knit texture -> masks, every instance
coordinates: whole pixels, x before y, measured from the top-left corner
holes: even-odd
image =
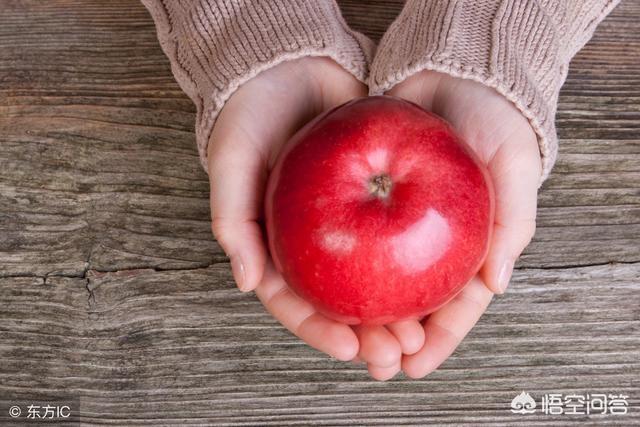
[[[307,56],[326,56],[331,58],[361,81],[366,83],[368,75],[368,65],[372,59],[374,47],[373,43],[363,35],[349,29],[341,15],[338,7],[333,0],[142,0],[154,20],[161,47],[170,60],[173,74],[181,87],[197,106],[196,129],[196,139],[203,168],[207,171],[207,146],[216,118],[225,103],[238,87],[259,73],[284,61]]]
[[[380,94],[417,72],[425,69],[443,72],[456,77],[471,79],[492,87],[516,105],[527,118],[537,134],[542,161],[542,173],[540,185],[547,177],[557,157],[557,137],[554,123],[559,91],[566,78],[570,60],[591,37],[597,25],[620,0],[407,0],[404,8],[382,39],[372,65],[369,83],[371,94]]]

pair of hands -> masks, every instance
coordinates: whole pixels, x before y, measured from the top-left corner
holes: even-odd
[[[515,261],[534,235],[538,183],[541,175],[541,165],[536,136],[528,121],[511,102],[493,90],[481,84],[430,71],[419,72],[392,88],[388,94],[409,100],[446,118],[487,166],[493,181],[496,199],[495,226],[489,252],[482,270],[452,301],[423,319],[401,321],[381,326],[349,326],[325,317],[291,291],[271,261],[260,225],[263,221],[263,199],[268,176],[284,143],[301,127],[318,114],[353,98],[367,95],[367,88],[331,59],[323,57],[309,57],[286,62],[261,73],[240,87],[227,102],[216,122],[208,148],[213,233],[230,258],[234,277],[241,291],[248,292],[254,290],[268,311],[287,329],[311,346],[340,360],[366,363],[371,377],[380,380],[390,379],[402,369],[408,377],[420,378],[435,370],[454,350],[484,312],[495,293],[503,293],[508,285]]]

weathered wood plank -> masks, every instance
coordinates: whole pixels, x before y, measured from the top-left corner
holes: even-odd
[[[0,108],[0,182],[4,195],[0,212],[12,224],[0,246],[4,262],[0,264],[0,275],[28,274],[36,266],[37,273],[81,274],[89,261],[96,269],[196,267],[224,259],[224,254],[209,236],[206,175],[199,169],[194,145],[192,105],[173,81],[145,11],[131,0],[107,4],[89,3],[61,6],[14,2],[4,16],[0,35],[1,54]],[[537,237],[520,261],[526,267],[598,264],[613,261],[634,262],[640,259],[638,210],[624,207],[638,204],[640,183],[638,106],[633,93],[638,67],[633,55],[622,55],[610,46],[624,33],[625,50],[639,51],[638,41],[628,36],[629,21],[622,16],[637,11],[633,2],[605,22],[594,40],[577,57],[562,95],[558,120],[562,141],[559,162],[540,196],[540,218]],[[401,2],[376,2],[364,6],[351,2],[342,2],[348,19],[374,37],[396,15]],[[600,209],[578,215],[571,207],[596,205]],[[574,238],[584,221],[591,221],[590,233]],[[61,32],[55,27],[62,22],[73,22],[73,30]],[[610,73],[601,73],[603,60],[615,65]],[[121,215],[133,203],[137,204],[135,215]],[[28,10],[30,32],[19,38],[27,24],[24,10]],[[546,212],[554,212],[554,223],[546,224]],[[124,7],[127,16],[116,15]]]
[[[91,423],[112,420],[160,423],[204,422],[274,424],[318,423],[344,425],[348,423],[423,424],[430,422],[510,422],[521,420],[508,413],[509,402],[521,389],[540,395],[546,392],[623,392],[633,396],[632,405],[639,405],[637,375],[640,366],[640,297],[640,264],[614,265],[553,270],[523,269],[516,272],[511,292],[495,300],[479,324],[445,366],[423,381],[404,381],[402,376],[386,385],[369,380],[363,368],[334,361],[308,347],[278,325],[252,296],[236,292],[225,263],[201,269],[176,271],[135,270],[109,273],[89,273],[88,278],[5,278],[0,283],[0,297],[3,302],[0,349],[2,393],[14,398],[63,393],[81,395],[82,420]],[[530,416],[526,422],[554,420],[540,416]],[[624,421],[640,421],[640,412],[635,412]],[[23,372],[27,356],[29,372]]]
[[[585,421],[591,425],[640,423],[640,114],[640,1],[625,0],[599,28],[594,38],[574,60],[560,99],[558,121],[561,149],[557,166],[540,193],[538,234],[519,262],[509,294],[497,298],[454,356],[426,380],[410,381],[401,376],[386,384],[372,382],[363,367],[335,362],[303,344],[272,320],[254,296],[235,291],[224,253],[210,235],[207,177],[198,164],[193,132],[195,108],[174,81],[147,12],[136,0],[73,1],[0,0],[0,398],[81,397],[82,421],[93,424],[153,424],[213,423],[223,425],[396,425],[510,423],[542,425]],[[548,392],[609,392],[630,394],[631,412],[626,418],[514,416],[507,410],[511,399],[522,389],[538,396]],[[377,40],[402,7],[401,0],[340,1],[348,23]]]
[[[0,246],[4,261],[0,265],[0,274],[81,274],[89,265],[105,270],[136,267],[175,268],[207,265],[220,257],[221,251],[211,238],[208,223],[208,187],[205,175],[197,163],[193,135],[193,106],[172,79],[166,59],[158,47],[154,28],[144,8],[136,2],[84,3],[61,5],[12,2],[4,12],[0,35],[1,54],[0,67],[0,146],[2,198],[0,212],[12,222]],[[183,206],[183,214],[177,214],[177,206]],[[60,31],[65,22],[75,23]]]

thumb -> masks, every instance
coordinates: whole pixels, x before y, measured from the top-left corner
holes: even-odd
[[[210,186],[211,190],[210,199],[212,218],[212,230],[216,239],[230,259],[233,275],[239,289],[244,292],[254,290],[263,276],[267,253],[259,221],[262,209],[262,199],[266,177],[266,164],[263,157],[238,131],[236,126],[226,126],[223,117],[216,126],[208,151]]]
[[[514,141],[507,141],[502,144],[489,164],[489,172],[493,179],[495,194],[495,223],[488,254],[480,274],[488,288],[495,293],[502,294],[508,286],[516,260],[531,240],[535,232],[535,224],[537,200],[537,191],[541,170],[539,153],[535,133],[530,135],[527,131],[527,138]]]
[[[310,115],[311,106],[307,78],[300,77],[301,72],[296,72],[301,66],[292,60],[265,71],[242,85],[227,102],[219,115],[212,133],[208,149],[209,174],[211,191],[212,232],[230,259],[233,274],[240,291],[248,292],[255,289],[263,278],[268,252],[259,221],[263,213],[263,201],[268,172],[268,159]]]

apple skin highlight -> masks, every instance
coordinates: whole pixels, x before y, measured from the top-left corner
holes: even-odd
[[[270,252],[276,267],[292,290],[326,316],[348,324],[383,324],[409,318],[419,318],[432,312],[453,298],[480,269],[488,250],[494,219],[494,193],[488,173],[475,154],[444,120],[412,103],[388,95],[356,99],[324,113],[305,126],[288,141],[270,174],[265,199],[266,228]]]

